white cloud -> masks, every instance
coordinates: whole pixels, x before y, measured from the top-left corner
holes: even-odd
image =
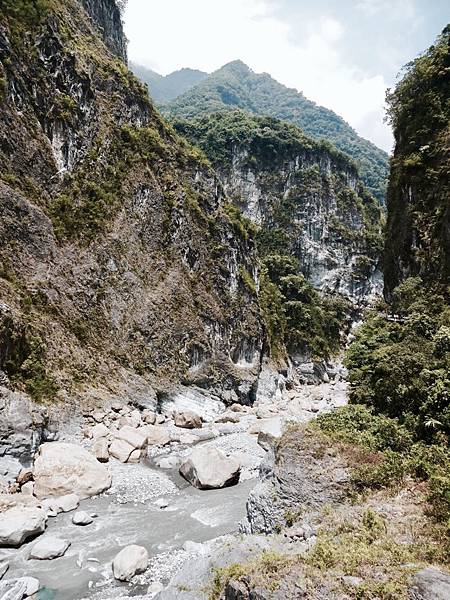
[[[131,59],[165,74],[184,66],[201,69],[210,72],[232,60],[241,59],[257,72],[268,72],[281,83],[300,90],[310,99],[335,111],[351,124],[360,134],[388,150],[392,147],[389,128],[383,122],[383,107],[386,83],[381,75],[368,77],[353,65],[344,62],[339,51],[339,41],[346,35],[351,35],[338,20],[326,15],[308,24],[306,37],[295,39],[290,25],[275,16],[274,10],[277,6],[275,0],[229,0],[222,2],[207,0],[165,0],[161,2],[142,0],[129,0],[125,18],[127,35],[130,41],[129,54]],[[360,5],[379,5],[387,0],[360,0]]]

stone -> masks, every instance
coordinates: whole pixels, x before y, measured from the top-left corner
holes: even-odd
[[[91,447],[91,451],[97,460],[102,463],[105,463],[109,461],[109,446],[108,442],[106,438],[100,438],[95,440]]]
[[[22,486],[24,484],[29,482],[33,480],[33,474],[32,469],[28,468],[26,469],[22,469],[17,478],[17,483]]]
[[[234,412],[242,412],[244,411],[244,407],[241,405],[237,403],[233,403],[230,407],[230,410]]]
[[[198,442],[199,441],[199,437],[195,435],[187,433],[181,434],[179,440],[181,444],[190,445],[191,445]]]
[[[122,439],[114,439],[109,448],[109,452],[111,456],[117,459],[121,462],[126,463],[128,460],[131,454],[135,449],[135,448]]]
[[[250,600],[249,591],[247,587],[244,582],[237,580],[232,579],[226,584],[225,595],[225,600]]]
[[[279,441],[282,436],[283,430],[282,422],[280,418],[275,417],[275,418],[265,420],[261,422],[260,429],[258,436],[258,443],[264,450],[269,451]]]
[[[155,425],[146,425],[140,429],[145,432],[148,445],[163,446],[167,445],[170,441],[170,437],[166,429],[163,427]]]
[[[6,580],[0,583],[0,600],[21,600],[32,596],[36,598],[35,594],[39,591],[40,585],[39,580],[33,577],[23,577],[16,579]]]
[[[127,462],[131,464],[135,464],[139,463],[142,456],[143,450],[139,449],[136,449],[131,452]]]
[[[21,488],[21,493],[26,495],[33,496],[34,492],[34,482],[30,481],[28,481],[28,482],[22,485]]]
[[[179,471],[182,476],[192,485],[200,489],[213,489],[220,488],[235,484],[239,481],[240,469],[240,463],[233,458],[227,456],[215,448],[203,446],[195,449],[181,465]]]
[[[175,411],[173,415],[174,418],[174,422],[177,427],[191,429],[198,429],[202,427],[202,420],[200,416],[196,413],[192,411],[188,410],[182,411]]]
[[[239,423],[240,419],[239,415],[235,412],[226,412],[221,415],[215,419],[216,424],[217,423],[228,423],[226,422],[235,423]]]
[[[134,575],[144,572],[147,568],[149,559],[147,550],[144,547],[136,545],[130,545],[123,548],[114,558],[112,566],[115,579],[122,581],[130,581]]]
[[[271,411],[269,407],[263,406],[261,406],[256,408],[255,413],[258,419],[265,419],[269,418],[273,416],[273,412]]]
[[[167,469],[178,468],[181,463],[181,458],[177,456],[172,455],[170,456],[162,457],[155,460],[155,462],[159,468],[163,469]]]
[[[150,424],[151,425],[155,424],[156,420],[156,413],[152,411],[147,410],[143,410],[143,419],[146,424]]]
[[[5,561],[1,561],[3,562],[0,562],[0,580],[2,579],[8,570],[9,568],[9,563]]]
[[[125,426],[120,429],[116,435],[117,438],[126,442],[135,449],[140,449],[144,448],[147,444],[147,437],[146,433],[144,429],[136,429],[129,426]]]
[[[26,541],[44,532],[47,520],[47,516],[44,510],[33,507],[17,506],[19,507],[13,507],[1,513],[0,514],[0,547],[19,547]]]
[[[54,499],[54,505],[59,509],[58,512],[62,512],[64,513],[69,512],[74,510],[78,507],[80,500],[79,496],[73,493],[71,494],[67,494],[63,496],[58,497]]]
[[[219,400],[217,396],[213,396],[210,391],[192,386],[179,386],[176,390],[159,394],[159,403],[161,412],[168,415],[172,414],[175,411],[180,412],[191,411],[200,416],[204,422],[212,421],[217,415],[225,411],[225,404]]]
[[[410,600],[448,600],[450,597],[450,574],[444,572],[436,568],[432,568],[431,567],[422,570],[415,574],[412,580],[409,590]]]
[[[75,444],[59,442],[41,444],[34,466],[35,492],[36,497],[41,498],[59,496],[70,493],[76,493],[80,499],[85,499],[103,492],[111,486],[111,476],[108,470],[96,460],[94,456],[87,450]]]
[[[157,414],[156,417],[155,423],[159,425],[164,423],[166,422],[166,418],[165,415],[161,414]]]
[[[103,423],[99,423],[92,428],[91,433],[91,437],[94,439],[107,437],[110,433],[108,429]]]
[[[140,410],[135,409],[133,410],[132,410],[129,417],[140,423],[142,419]]]
[[[353,576],[343,576],[342,575],[341,580],[344,584],[345,585],[349,587],[357,587],[359,586],[363,583],[363,579],[359,577]]]
[[[46,408],[37,407],[26,395],[12,391],[7,388],[0,385],[0,456],[9,456],[27,461],[31,459],[36,443],[41,442],[48,419]]]
[[[46,560],[51,560],[63,556],[70,545],[69,541],[54,537],[49,536],[45,536],[33,546],[29,555],[29,559]]]
[[[167,499],[163,498],[159,498],[153,502],[154,505],[161,509],[164,509],[168,507],[169,506],[169,502]]]
[[[93,419],[98,423],[101,423],[105,417],[106,416],[104,412],[98,411],[92,414]]]
[[[74,525],[85,526],[90,524],[94,521],[91,515],[84,511],[76,511],[72,517],[72,522]]]
[[[111,406],[111,410],[117,413],[118,412],[120,412],[123,407],[123,404],[117,401],[114,401]]]

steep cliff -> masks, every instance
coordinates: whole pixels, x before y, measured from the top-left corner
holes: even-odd
[[[287,337],[293,342],[295,329],[309,329],[309,342],[314,338],[314,320],[308,312],[314,304],[321,304],[315,291],[297,276],[302,275],[321,295],[347,298],[357,306],[364,305],[381,291],[382,281],[379,265],[382,243],[382,212],[376,200],[364,190],[354,162],[328,144],[309,139],[295,126],[268,117],[255,117],[243,111],[225,111],[190,121],[174,121],[175,128],[204,150],[218,173],[228,195],[243,214],[255,227],[259,254],[264,261],[270,281],[282,290],[282,316],[287,317],[285,324],[274,324],[274,330],[285,328]],[[291,319],[295,303],[303,299],[304,305],[295,319]],[[264,273],[263,269],[261,302],[264,310]],[[290,343],[291,351],[297,351],[297,344]],[[317,338],[327,338],[326,334],[317,332]],[[322,321],[333,320],[328,313]]]
[[[362,138],[340,117],[333,112],[310,101],[302,93],[281,84],[265,73],[257,74],[241,61],[233,61],[210,75],[197,85],[166,105],[163,110],[172,117],[191,119],[198,116],[224,110],[242,109],[258,115],[275,117],[292,123],[299,127],[309,136],[319,140],[327,140],[354,159],[360,170],[363,181],[369,191],[384,204],[388,171],[388,155],[370,142]]]
[[[391,164],[391,174],[388,197],[388,222],[385,257],[385,270],[386,294],[390,298],[395,287],[409,276],[420,276],[428,283],[439,282],[445,284],[450,283],[450,209],[448,184],[450,173],[450,76],[450,26],[447,26],[435,44],[421,56],[408,65],[405,75],[395,90],[389,95],[390,115],[396,142],[394,155]]]
[[[0,367],[5,382],[38,398],[72,398],[90,387],[104,385],[113,393],[150,395],[152,386],[161,389],[180,382],[216,386],[218,395],[234,392],[246,401],[259,369],[262,334],[255,291],[246,285],[240,273],[257,273],[252,239],[236,229],[225,209],[229,204],[218,180],[199,154],[179,138],[154,110],[145,90],[123,64],[125,43],[118,13],[112,0],[5,1],[0,16],[0,199],[0,295]]]

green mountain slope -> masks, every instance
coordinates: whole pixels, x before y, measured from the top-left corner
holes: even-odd
[[[369,141],[362,138],[340,117],[330,110],[315,104],[294,89],[290,89],[279,83],[267,74],[256,74],[240,61],[235,61],[226,65],[206,78],[193,88],[167,104],[164,110],[169,116],[190,119],[201,114],[216,112],[219,110],[240,108],[256,114],[275,117],[296,124],[309,135],[317,139],[325,139],[336,145],[339,149],[348,154],[357,162],[365,185],[375,197],[384,202],[388,164],[388,155]]]
[[[181,69],[167,75],[163,76],[154,71],[136,63],[130,62],[129,67],[135,75],[148,85],[149,93],[152,98],[155,102],[162,103],[167,102],[183,94],[198,84],[206,78],[208,74],[198,70],[186,68]]]

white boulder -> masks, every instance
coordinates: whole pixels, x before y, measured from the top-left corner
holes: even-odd
[[[75,525],[85,526],[91,524],[93,521],[93,517],[92,519],[91,515],[84,511],[79,511],[75,512],[72,518],[72,523]]]
[[[115,557],[112,564],[114,577],[121,581],[130,581],[134,575],[144,572],[147,568],[149,559],[147,550],[144,547],[136,545],[130,545],[123,548]]]
[[[192,485],[200,489],[211,489],[220,488],[235,484],[239,481],[240,469],[240,463],[235,459],[227,456],[215,448],[203,446],[195,449],[181,465],[179,471],[182,476]]]
[[[95,440],[91,447],[91,451],[97,460],[102,463],[108,462],[109,458],[109,446],[108,442],[106,438],[102,437]]]
[[[125,463],[129,460],[130,456],[135,449],[132,445],[121,439],[114,439],[109,448],[109,452],[111,456],[117,459],[121,462]]]
[[[0,513],[0,547],[19,547],[27,540],[40,534],[45,530],[47,519],[46,512],[36,507],[18,506]]]
[[[117,438],[126,442],[135,449],[140,449],[144,448],[147,444],[147,436],[145,432],[144,428],[138,429],[126,425],[119,430],[116,435]]]
[[[146,434],[147,443],[150,445],[160,446],[164,446],[170,443],[170,437],[166,429],[163,427],[155,425],[146,425],[140,429]]]
[[[70,545],[69,541],[54,537],[46,536],[41,539],[33,546],[29,555],[29,559],[46,560],[50,560],[64,555]]]
[[[75,444],[59,442],[50,442],[40,446],[38,455],[35,461],[34,470],[35,487],[34,492],[37,498],[42,498],[65,495],[71,493],[76,493],[81,500],[98,494],[111,487],[111,476],[108,470],[96,460],[94,456],[87,450]]]

